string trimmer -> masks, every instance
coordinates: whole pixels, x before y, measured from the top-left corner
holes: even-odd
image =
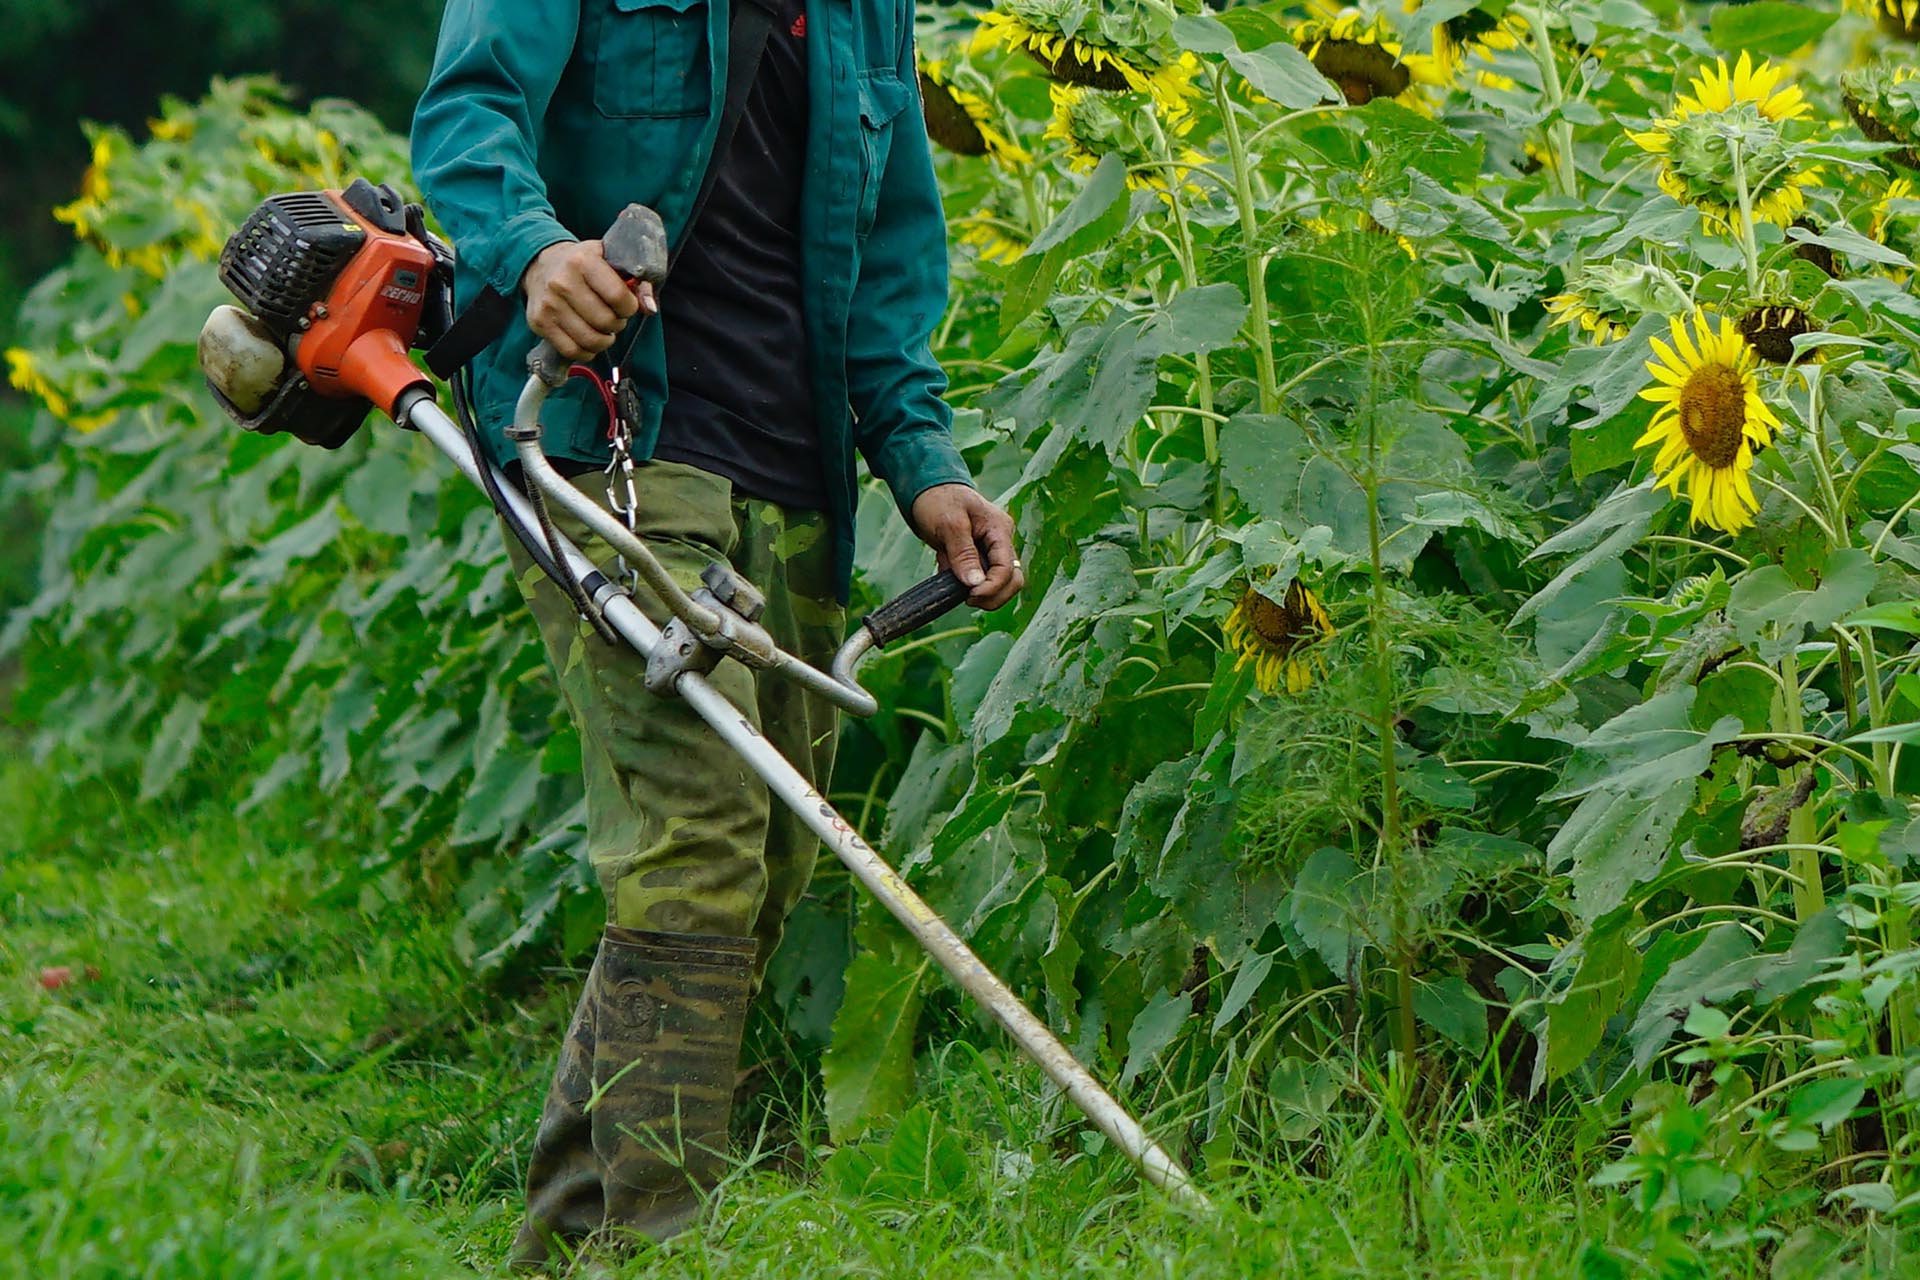
[[[857,681],[856,668],[866,654],[956,608],[969,592],[950,572],[926,579],[862,620],[825,672],[780,649],[757,621],[761,596],[722,561],[709,566],[697,591],[683,590],[635,534],[555,471],[542,450],[538,417],[548,393],[567,379],[570,366],[544,341],[528,357],[529,374],[509,431],[528,485],[525,492],[508,481],[483,454],[460,378],[452,381],[457,421],[439,407],[434,384],[409,355],[445,329],[451,318],[451,250],[427,231],[422,213],[387,188],[358,180],[345,190],[271,196],[224,246],[220,276],[244,306],[216,308],[200,336],[200,363],[216,398],[243,428],[336,449],[352,436],[372,409],[425,436],[488,495],[513,533],[604,634],[635,649],[646,661],[646,683],[657,695],[683,698],[808,826],[963,989],[976,998],[1098,1128],[1180,1204],[1209,1207],[1190,1178],[1013,993],[705,677],[725,658],[801,683],[855,715],[872,715],[878,703]],[[667,261],[665,232],[653,211],[630,204],[603,239],[607,259],[629,282],[661,282]],[[554,527],[546,509],[550,502],[576,517],[615,550],[672,615],[663,632],[641,612],[625,584],[603,573]]]

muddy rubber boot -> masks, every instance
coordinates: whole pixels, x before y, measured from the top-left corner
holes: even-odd
[[[592,1068],[594,1047],[593,1000],[602,961],[596,958],[568,1029],[536,1132],[527,1175],[528,1212],[511,1249],[509,1264],[515,1272],[537,1272],[566,1259],[605,1221],[601,1168],[593,1147],[587,1109],[593,1086]]]
[[[663,1241],[694,1224],[704,1198],[725,1172],[733,1091],[757,948],[756,939],[649,932],[608,926],[566,1040],[538,1128],[528,1175],[528,1212],[509,1259],[522,1272],[557,1266],[589,1244],[595,1253],[616,1253],[637,1235]]]
[[[753,938],[660,933],[609,926],[603,939],[599,980],[593,985],[595,1029],[593,1076],[598,1095],[590,1110],[592,1144],[604,1175],[604,1240],[613,1243],[638,1235],[662,1241],[690,1227],[726,1169],[733,1090],[750,995],[757,942]]]

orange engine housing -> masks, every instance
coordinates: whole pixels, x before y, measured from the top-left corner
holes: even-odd
[[[390,415],[401,395],[414,386],[432,386],[428,376],[412,361],[408,350],[420,325],[434,260],[428,247],[415,238],[376,227],[345,204],[338,189],[323,193],[340,211],[344,226],[365,232],[365,244],[342,269],[325,298],[309,307],[306,326],[293,343],[294,360],[317,394],[334,398],[363,397]]]

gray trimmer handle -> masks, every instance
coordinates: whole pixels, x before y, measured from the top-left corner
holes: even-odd
[[[617,217],[602,239],[602,247],[607,262],[629,283],[647,283],[660,287],[667,275],[668,249],[666,233],[659,215],[647,206],[631,202]],[[566,380],[571,362],[562,358],[549,340],[542,339],[527,357],[528,373],[550,388],[557,388]]]
[[[935,620],[966,601],[972,590],[950,570],[944,570],[916,584],[863,619],[862,624],[871,635],[876,646],[881,647]]]

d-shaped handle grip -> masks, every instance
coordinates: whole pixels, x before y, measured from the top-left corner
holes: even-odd
[[[899,596],[883,605],[861,622],[871,635],[876,646],[881,647],[933,621],[966,601],[972,590],[950,570],[944,570],[909,588]]]

